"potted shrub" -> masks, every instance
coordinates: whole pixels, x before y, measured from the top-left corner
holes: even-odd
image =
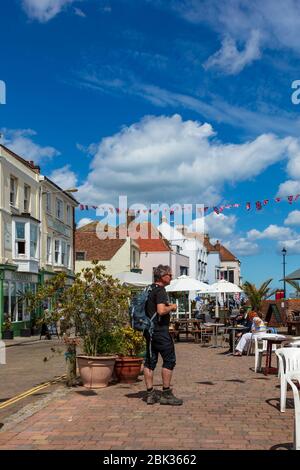
[[[118,356],[115,365],[115,374],[118,380],[123,383],[135,383],[140,373],[143,360],[143,355],[145,348],[145,342],[142,333],[135,330],[130,326],[125,326],[120,329],[117,334],[118,338]]]
[[[42,307],[46,299],[51,299],[51,309],[42,313],[41,320],[49,325],[60,321],[60,327],[67,349],[65,355],[67,363],[67,385],[76,385],[76,358],[83,385],[88,388],[101,388],[107,386],[111,378],[116,357],[116,332],[124,323],[128,309],[129,290],[111,276],[105,273],[105,267],[94,261],[91,268],[86,268],[76,275],[72,285],[67,285],[67,277],[65,273],[61,273],[41,287],[36,294],[30,294],[32,302],[30,302],[32,308]],[[77,356],[78,339],[83,353]]]
[[[6,315],[5,318],[3,325],[2,338],[7,340],[10,339],[14,339],[14,333],[12,329],[12,324],[10,319],[8,315]]]

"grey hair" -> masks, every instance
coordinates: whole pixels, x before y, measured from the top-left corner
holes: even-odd
[[[166,274],[170,273],[171,271],[171,270],[170,266],[166,265],[161,265],[161,264],[159,265],[153,269],[154,279],[154,281],[158,281]]]

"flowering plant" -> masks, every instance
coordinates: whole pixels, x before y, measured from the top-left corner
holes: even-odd
[[[130,326],[127,326],[120,328],[116,334],[118,338],[118,351],[117,351],[120,355],[129,356],[136,356],[143,352],[145,348],[145,341],[143,336],[141,332],[135,330]]]

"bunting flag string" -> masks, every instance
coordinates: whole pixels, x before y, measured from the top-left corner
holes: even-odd
[[[247,211],[250,211],[252,206],[258,211],[262,210],[264,206],[268,205],[271,199],[265,199],[261,201],[256,201],[253,205],[251,202],[241,203],[225,204],[227,205],[208,207],[210,206],[205,206],[202,208],[197,207],[197,212],[202,215],[207,213],[210,209],[218,215],[222,213],[225,209],[238,208],[244,206]],[[156,215],[161,212],[167,213],[169,211],[171,215],[175,214],[176,210],[174,209],[169,210],[169,209],[164,207],[162,210],[142,209],[144,210],[133,210],[131,211],[133,215],[146,214],[152,213]],[[286,199],[289,204],[291,204],[299,199],[300,193],[295,195],[290,195],[285,198],[283,197],[275,197],[274,200],[277,204],[278,203]],[[85,210],[87,211],[92,209],[96,210],[102,206],[93,205],[80,203],[78,208],[82,211]],[[127,208],[116,208],[110,207],[106,210],[112,214],[115,212],[118,214],[126,212],[130,213]],[[190,203],[187,207],[178,205],[177,208],[183,212],[192,212],[192,206]]]

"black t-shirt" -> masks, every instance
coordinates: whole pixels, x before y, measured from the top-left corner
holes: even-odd
[[[150,319],[157,311],[157,304],[168,304],[169,302],[168,296],[165,288],[160,286],[156,284],[152,284],[152,290],[149,295],[146,305],[146,314]],[[163,328],[164,329],[169,327],[170,319],[170,314],[166,314],[162,316],[158,315],[157,314],[153,321],[155,326],[155,330]]]

